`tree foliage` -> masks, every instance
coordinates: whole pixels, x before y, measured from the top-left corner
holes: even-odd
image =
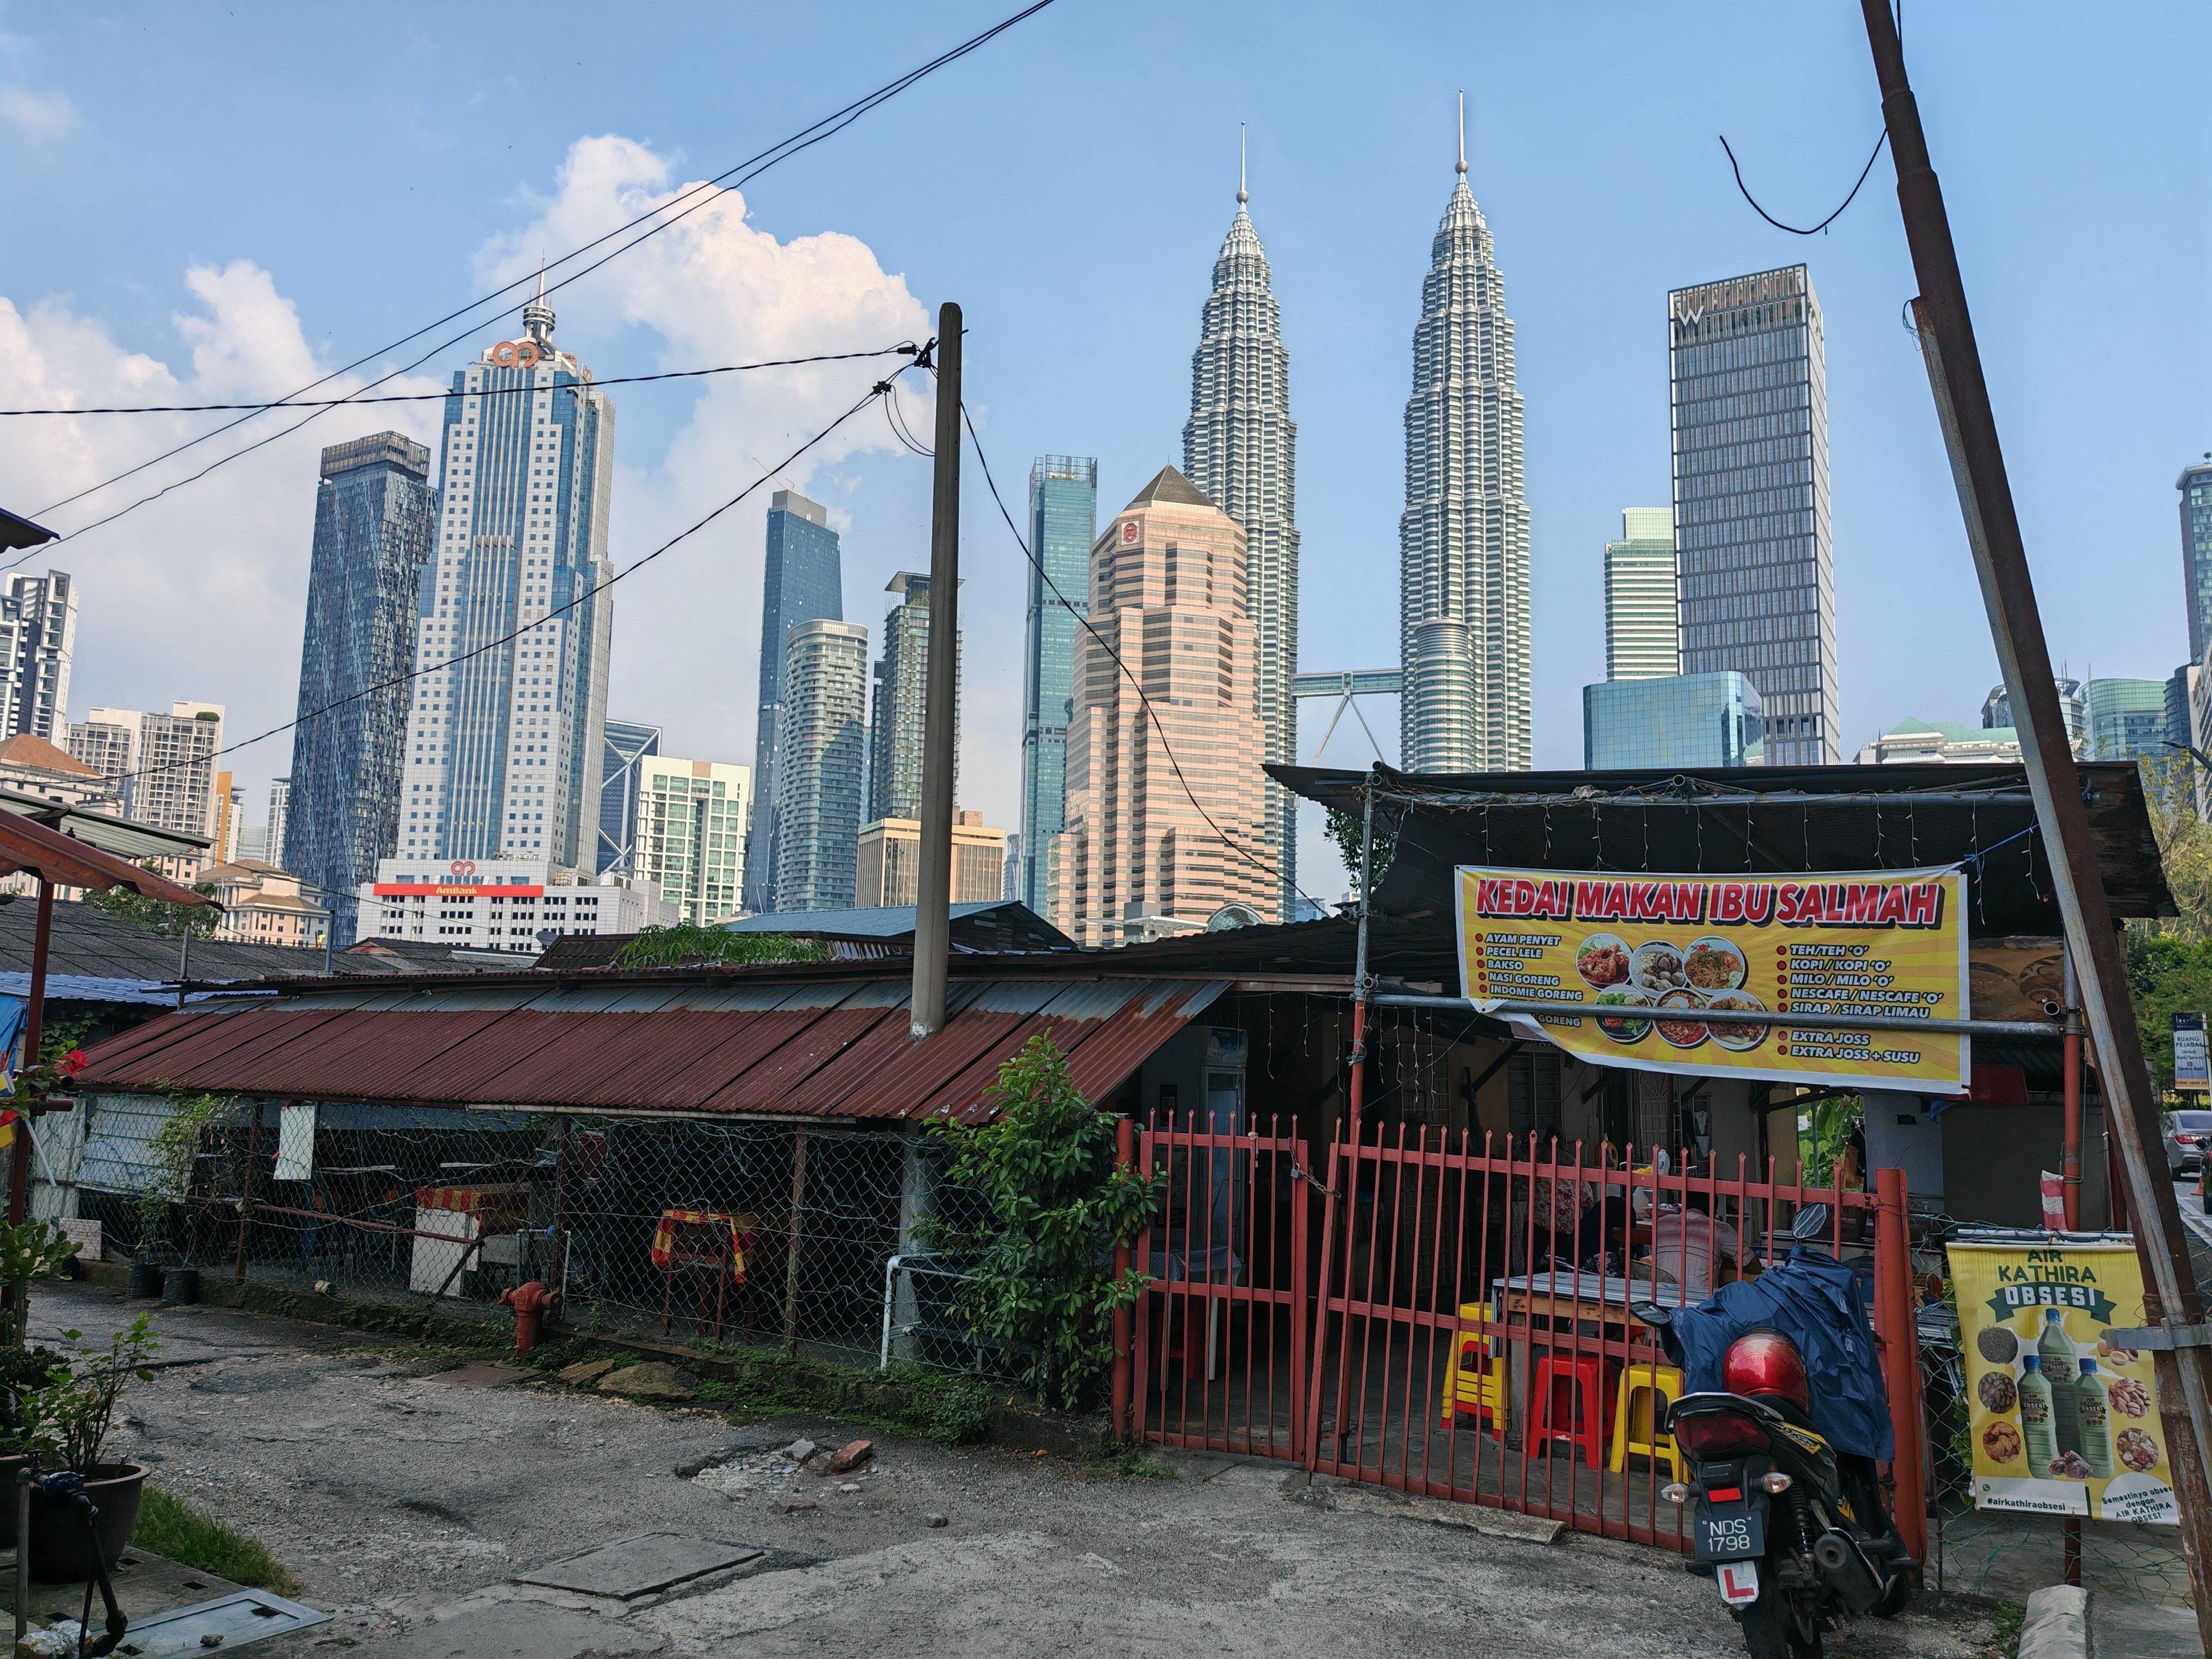
[[[615,966],[627,968],[670,968],[708,965],[826,960],[830,951],[822,943],[784,934],[740,933],[720,927],[684,922],[665,927],[649,927],[631,938],[615,955]]]
[[[1363,816],[1331,808],[1327,810],[1325,832],[1340,854],[1356,896],[1358,887],[1364,826]],[[1396,828],[1384,811],[1376,811],[1372,847],[1372,878],[1378,885],[1390,866],[1396,848]]]
[[[2196,817],[2189,787],[2193,773],[2186,758],[2142,762],[2146,797],[2166,881],[2179,914],[2173,917],[2129,921],[2124,939],[2130,991],[2154,1082],[2162,1092],[2172,1087],[2172,1015],[2178,1011],[2212,1014],[2212,827]]]
[[[118,887],[88,892],[87,902],[161,935],[177,937],[187,932],[198,938],[213,937],[222,915],[214,905],[186,906],[148,898],[127,888]],[[216,890],[211,881],[193,884],[190,890],[212,899]],[[160,873],[150,862],[141,866],[155,873]]]
[[[1114,1277],[1114,1253],[1140,1236],[1156,1212],[1160,1187],[1116,1166],[1116,1117],[1086,1103],[1073,1086],[1066,1059],[1048,1036],[1039,1035],[1000,1068],[996,1091],[1000,1113],[989,1122],[970,1126],[946,1121],[934,1127],[951,1151],[945,1177],[981,1202],[986,1218],[971,1229],[933,1226],[932,1242],[964,1259],[969,1274],[957,1304],[961,1318],[1015,1360],[1020,1381],[1046,1402],[1073,1409],[1085,1403],[1113,1360],[1111,1317],[1141,1295],[1142,1280]]]

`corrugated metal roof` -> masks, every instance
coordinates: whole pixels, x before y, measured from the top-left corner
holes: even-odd
[[[499,986],[447,983],[416,989],[361,988],[210,1004],[150,1021],[94,1048],[79,1086],[92,1091],[178,1089],[325,1100],[434,1105],[910,1119],[933,1115],[986,1115],[1000,1066],[1037,1033],[1049,1033],[1069,1056],[1076,1085],[1092,1099],[1104,1095],[1227,988],[1227,980],[1045,977],[956,980],[949,988],[947,1026],[924,1043],[911,1039],[906,978]]]

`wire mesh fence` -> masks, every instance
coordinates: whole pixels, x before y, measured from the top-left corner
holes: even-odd
[[[536,1279],[558,1291],[565,1329],[716,1346],[768,1347],[856,1364],[888,1358],[961,1370],[993,1369],[989,1352],[963,1330],[951,1305],[960,1279],[931,1255],[927,1217],[962,1202],[938,1188],[938,1147],[926,1137],[830,1125],[611,1118],[508,1112],[173,1099],[161,1096],[106,1095],[40,1123],[33,1167],[35,1212],[99,1224],[102,1253],[367,1300],[503,1321],[499,1292]]]

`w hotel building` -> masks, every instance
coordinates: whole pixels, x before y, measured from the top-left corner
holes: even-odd
[[[1806,266],[1798,265],[1672,291],[1669,297],[1674,520],[1680,590],[1681,675],[1741,672],[1757,691],[1763,711],[1766,765],[1830,764],[1840,762],[1822,321]]]

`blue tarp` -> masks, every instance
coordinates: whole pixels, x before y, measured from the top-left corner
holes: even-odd
[[[1736,1338],[1753,1330],[1777,1329],[1795,1341],[1807,1364],[1814,1425],[1838,1451],[1886,1461],[1894,1457],[1894,1439],[1884,1379],[1855,1273],[1825,1253],[1802,1247],[1755,1279],[1725,1284],[1701,1307],[1677,1311],[1661,1336],[1670,1358],[1683,1371],[1689,1392],[1723,1391],[1725,1353]]]

